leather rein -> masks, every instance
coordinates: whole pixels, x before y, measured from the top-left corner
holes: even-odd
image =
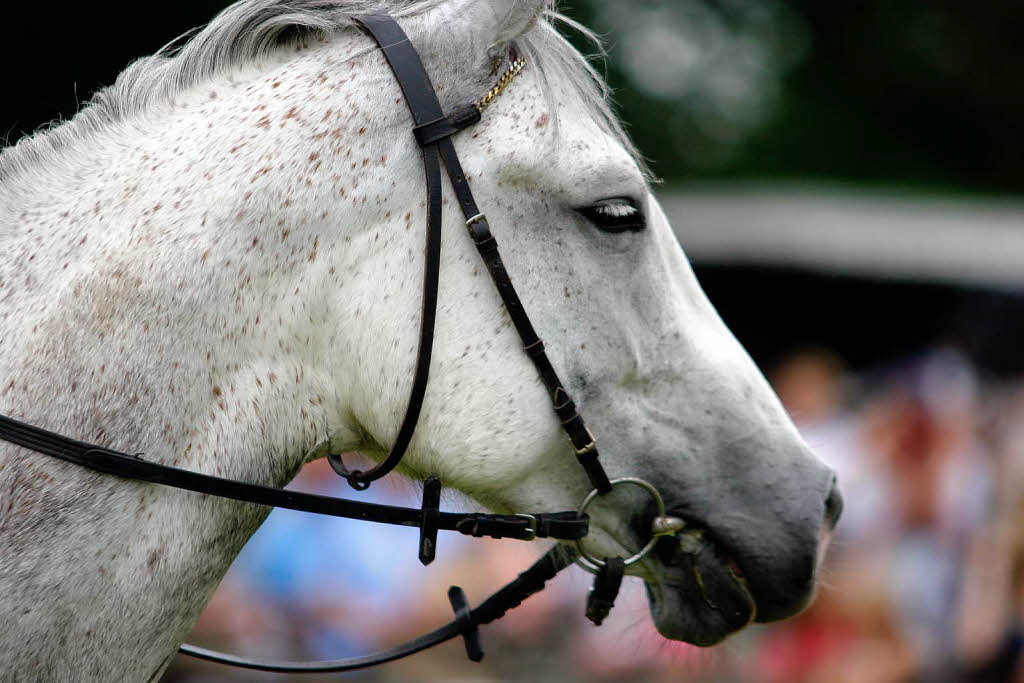
[[[414,46],[396,21],[386,14],[372,14],[355,19],[379,45],[403,91],[415,125],[413,132],[422,150],[427,188],[427,224],[421,326],[416,370],[407,410],[394,445],[386,459],[368,471],[349,470],[338,455],[327,456],[333,469],[359,491],[394,470],[405,454],[419,418],[426,389],[433,342],[439,286],[442,218],[442,160],[466,221],[466,227],[483,260],[528,354],[547,390],[553,407],[593,488],[577,511],[504,515],[440,512],[441,482],[433,476],[426,481],[420,509],[374,504],[272,488],[198,473],[150,462],[133,455],[82,442],[0,415],[0,439],[98,472],[245,502],[331,516],[420,528],[419,559],[425,566],[435,559],[438,530],[456,531],[468,536],[533,540],[541,537],[576,542],[576,547],[558,544],[527,570],[475,608],[471,608],[461,587],[451,586],[448,596],[456,617],[443,627],[393,648],[369,656],[321,662],[283,662],[247,659],[183,644],[182,654],[236,667],[282,673],[318,673],[351,671],[397,660],[462,635],[469,659],[477,662],[483,657],[477,627],[495,620],[539,590],[560,571],[576,562],[598,576],[588,601],[587,616],[598,625],[606,617],[619,590],[625,568],[648,554],[659,536],[672,535],[682,527],[682,520],[667,516],[660,494],[651,484],[635,478],[610,480],[600,463],[596,443],[552,365],[505,268],[487,220],[476,203],[452,141],[454,134],[481,121],[483,111],[526,65],[518,58],[486,98],[446,116]],[[590,529],[585,509],[597,496],[607,494],[620,484],[641,486],[654,498],[658,508],[649,543],[631,558],[595,558],[580,543]]]

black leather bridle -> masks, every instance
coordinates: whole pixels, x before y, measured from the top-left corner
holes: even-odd
[[[446,117],[417,52],[400,26],[387,14],[374,14],[355,19],[378,42],[400,85],[415,122],[414,133],[423,153],[427,192],[427,226],[421,326],[416,372],[406,414],[392,449],[384,461],[368,471],[349,470],[338,455],[327,456],[333,469],[359,491],[396,468],[408,448],[422,408],[432,351],[439,282],[442,219],[442,160],[456,195],[470,235],[486,265],[529,357],[533,362],[593,489],[578,511],[505,515],[440,512],[441,482],[433,476],[426,481],[421,509],[394,507],[271,488],[187,471],[63,436],[0,415],[0,439],[102,473],[256,504],[373,522],[420,527],[419,560],[428,565],[435,557],[438,530],[453,530],[469,536],[528,540],[548,538],[577,542],[578,550],[559,544],[523,573],[472,610],[461,588],[453,586],[448,595],[457,618],[437,630],[378,654],[352,659],[321,662],[278,662],[244,659],[185,644],[179,649],[184,654],[233,666],[275,672],[339,672],[364,668],[398,659],[463,635],[469,658],[477,662],[483,657],[476,628],[495,620],[544,587],[546,581],[584,555],[584,567],[598,575],[588,603],[587,616],[599,624],[611,609],[626,567],[649,553],[657,536],[674,534],[682,525],[681,520],[665,516],[664,506],[655,488],[638,479],[609,480],[599,461],[596,443],[549,360],[506,271],[487,220],[475,202],[452,141],[452,135],[480,121],[483,104],[469,105]],[[659,510],[648,546],[631,558],[592,558],[578,545],[590,528],[584,510],[596,496],[609,493],[617,484],[640,484],[655,498]]]
[[[471,236],[488,269],[527,353],[535,365],[548,391],[555,410],[593,487],[603,492],[611,491],[611,484],[599,462],[596,443],[547,357],[543,343],[534,329],[505,268],[486,217],[479,209],[466,178],[451,138],[454,134],[481,121],[481,110],[476,104],[463,107],[450,116],[445,115],[417,52],[400,26],[388,15],[371,15],[357,19],[379,44],[402,89],[415,123],[413,131],[422,149],[426,179],[428,216],[420,341],[413,388],[405,417],[392,450],[381,464],[366,472],[348,470],[337,456],[329,456],[329,463],[356,488],[363,488],[393,470],[400,462],[410,442],[419,416],[426,387],[432,349],[439,281],[442,215],[442,179],[440,167],[443,160]]]

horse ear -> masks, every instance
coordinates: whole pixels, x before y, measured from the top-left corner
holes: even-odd
[[[458,12],[469,21],[471,29],[481,41],[486,42],[488,49],[504,46],[530,30],[546,10],[553,6],[554,0],[462,0]]]
[[[550,0],[480,0],[480,3],[492,7],[498,21],[493,45],[505,45],[529,31],[539,19],[545,10],[553,4]]]

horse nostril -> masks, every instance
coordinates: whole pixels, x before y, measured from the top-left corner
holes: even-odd
[[[840,491],[835,477],[833,475],[831,488],[825,501],[825,520],[830,531],[834,529],[838,522],[843,510],[844,504],[842,495]]]

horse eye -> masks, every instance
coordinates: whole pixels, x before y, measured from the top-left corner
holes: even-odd
[[[618,197],[601,200],[593,205],[576,209],[579,213],[601,230],[609,233],[638,232],[646,229],[646,218],[636,202],[632,199],[624,197]]]

